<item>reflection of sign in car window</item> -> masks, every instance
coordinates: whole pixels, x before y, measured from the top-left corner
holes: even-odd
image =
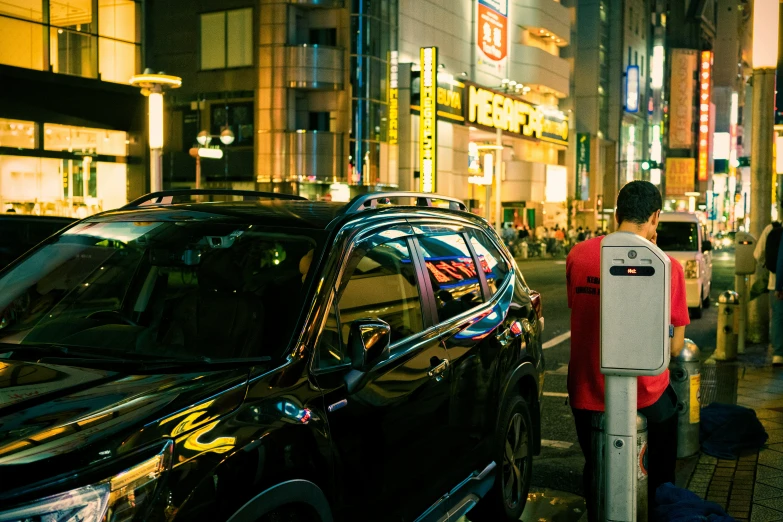
[[[440,285],[443,288],[453,285],[477,281],[477,273],[472,259],[459,257],[452,258],[425,258],[425,263],[430,273]],[[492,272],[482,258],[482,268],[487,275]]]

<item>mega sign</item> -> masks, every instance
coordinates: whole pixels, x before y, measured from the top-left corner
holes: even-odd
[[[568,144],[568,119],[560,113],[549,113],[522,100],[511,96],[486,89],[470,84],[468,90],[468,101],[466,105],[465,117],[466,123],[497,129],[524,136],[560,144]]]
[[[419,157],[420,191],[426,193],[433,193],[436,189],[437,163],[436,164],[437,150],[437,64],[438,47],[425,47],[420,49],[420,64],[421,71],[419,137]]]
[[[389,68],[389,72],[388,76],[389,80],[388,99],[389,114],[388,123],[388,141],[389,145],[396,145],[398,142],[398,119],[399,101],[398,96],[399,92],[398,83],[398,51],[390,51]]]
[[[710,126],[711,81],[712,51],[702,51],[701,56],[700,77],[699,124],[698,163],[698,181],[707,181],[709,174],[709,148]]]

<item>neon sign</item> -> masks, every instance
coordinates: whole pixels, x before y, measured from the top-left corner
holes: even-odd
[[[709,143],[710,121],[711,83],[712,51],[702,51],[700,73],[699,128],[698,164],[697,171],[699,181],[707,181],[709,173]]]
[[[419,155],[420,191],[424,193],[434,193],[436,189],[437,163],[437,123],[436,119],[437,109],[437,61],[438,51],[437,47],[424,47],[420,49],[421,71],[419,137]]]

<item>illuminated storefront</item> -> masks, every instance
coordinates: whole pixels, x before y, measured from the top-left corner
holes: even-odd
[[[9,0],[0,4],[0,75],[3,79],[3,99],[0,103],[0,210],[28,214],[82,217],[119,206],[146,191],[144,136],[146,113],[142,97],[127,81],[141,69],[141,2],[132,0]]]

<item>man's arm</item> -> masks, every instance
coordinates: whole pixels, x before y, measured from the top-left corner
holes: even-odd
[[[671,340],[671,358],[678,357],[684,346],[685,332],[685,326],[678,326],[673,328],[674,334]]]

